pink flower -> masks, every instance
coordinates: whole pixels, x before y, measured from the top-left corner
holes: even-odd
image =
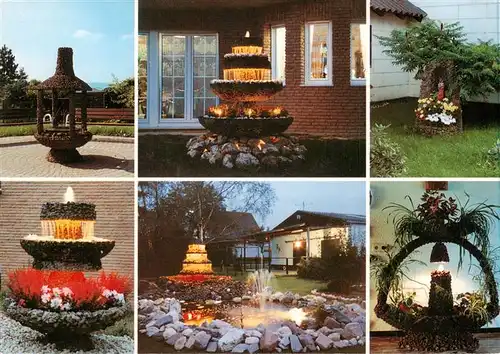
[[[25,307],[26,303],[27,302],[23,299],[20,299],[18,302],[18,306],[23,307]]]

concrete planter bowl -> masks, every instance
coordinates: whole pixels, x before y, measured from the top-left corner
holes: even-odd
[[[83,159],[76,149],[77,148],[83,146],[92,140],[92,133],[86,131],[82,132],[77,130],[73,136],[69,133],[69,129],[63,128],[55,128],[50,130],[45,130],[42,134],[35,133],[35,138],[40,144],[51,148],[47,156],[47,160],[51,162],[66,163],[82,161]]]
[[[293,122],[293,117],[267,118],[213,118],[205,116],[199,118],[199,121],[202,126],[214,134],[230,137],[265,137],[278,135],[286,131]]]
[[[33,267],[36,269],[61,270],[95,271],[100,270],[102,266],[101,259],[109,253],[115,246],[115,241],[108,240],[104,241],[81,242],[67,241],[39,241],[23,239],[20,242],[22,247],[29,255],[33,257]]]
[[[21,307],[17,305],[11,299],[6,302],[10,302],[5,311],[6,315],[23,325],[39,332],[45,335],[43,340],[48,342],[55,343],[57,347],[87,349],[91,349],[93,345],[90,337],[90,333],[104,329],[127,316],[130,309],[128,305],[126,305],[93,311],[67,311],[57,312],[40,309],[33,309]]]

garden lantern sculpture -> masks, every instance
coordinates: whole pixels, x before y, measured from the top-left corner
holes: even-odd
[[[129,281],[114,274],[106,276],[103,272],[98,278],[86,278],[83,271],[96,271],[102,269],[101,259],[114,248],[115,241],[94,237],[94,226],[96,219],[95,204],[74,202],[72,189],[68,186],[64,203],[43,203],[40,216],[42,236],[30,235],[21,240],[21,246],[33,259],[33,269],[21,269],[9,274],[11,294],[7,298],[6,314],[23,325],[45,334],[45,339],[61,348],[92,349],[93,344],[89,333],[106,328],[127,315],[130,307],[124,302]]]
[[[420,351],[439,352],[454,350],[463,350],[472,352],[478,349],[480,343],[472,334],[496,317],[499,313],[499,303],[497,286],[493,271],[494,265],[487,255],[489,244],[488,237],[489,223],[494,219],[500,219],[495,210],[498,206],[479,203],[467,209],[463,208],[458,212],[456,203],[452,198],[446,199],[444,194],[431,191],[425,193],[421,200],[425,201],[413,210],[394,202],[387,208],[392,210],[390,215],[394,216],[396,243],[399,247],[399,252],[390,258],[388,262],[383,264],[377,275],[377,303],[374,310],[377,316],[392,326],[404,332],[399,344],[400,348]],[[400,289],[393,289],[393,284],[401,265],[415,250],[429,243],[434,243],[430,258],[431,263],[439,263],[439,268],[431,272],[431,284],[429,294],[428,308],[412,303],[410,307],[405,306],[405,296]],[[473,292],[459,295],[457,299],[462,301],[458,304],[454,304],[451,283],[452,279],[449,271],[444,270],[443,264],[449,262],[449,256],[445,243],[452,243],[458,245],[476,259],[484,277],[484,289],[479,292]],[[395,291],[403,295],[399,303],[388,303],[387,301]],[[479,301],[469,301],[472,296]]]
[[[51,148],[47,156],[47,160],[51,162],[68,163],[81,161],[82,157],[76,149],[84,145],[92,139],[92,134],[87,131],[87,92],[93,90],[90,86],[75,75],[73,67],[73,52],[72,48],[60,47],[58,51],[57,63],[56,70],[54,75],[37,86],[37,130],[35,134],[36,140],[41,144]],[[44,128],[43,120],[44,114],[44,90],[50,90],[52,95],[52,128]],[[64,119],[60,105],[59,95],[67,96],[69,101],[68,122],[68,126],[60,126],[61,121]],[[79,92],[81,96],[80,104],[81,114],[81,123],[77,125],[75,113],[76,111],[76,99]]]

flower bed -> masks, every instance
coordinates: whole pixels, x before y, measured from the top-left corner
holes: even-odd
[[[455,104],[445,97],[441,99],[434,95],[430,97],[425,97],[418,100],[418,107],[414,110],[419,123],[418,127],[420,131],[428,135],[453,133],[457,131],[457,120],[460,114],[460,108]]]

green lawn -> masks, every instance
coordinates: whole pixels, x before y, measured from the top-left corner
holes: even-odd
[[[417,104],[416,99],[406,99],[385,103],[377,103],[373,105],[371,112],[371,124],[377,123],[391,126],[387,131],[391,139],[400,145],[407,158],[406,171],[403,177],[500,177],[500,166],[487,162],[487,150],[492,148],[500,134],[500,123],[497,117],[488,117],[479,122],[473,120],[477,118],[464,115],[464,133],[460,135],[441,137],[443,136],[426,137],[411,132],[414,122],[414,110]]]
[[[130,137],[134,137],[134,126],[125,126],[97,125],[88,126],[88,130],[94,135],[113,136]],[[17,126],[0,126],[0,137],[20,136],[24,136],[33,135],[36,130],[36,125],[21,125]]]
[[[139,137],[139,176],[144,177],[193,177],[197,176],[206,177],[214,176],[219,177],[229,176],[238,177],[280,176],[313,177],[365,177],[365,141],[312,139],[301,140],[308,150],[305,162],[285,168],[273,169],[264,168],[248,170],[228,169],[224,167],[211,165],[206,161],[191,158],[187,156],[186,143],[192,136],[174,135],[145,135]]]

